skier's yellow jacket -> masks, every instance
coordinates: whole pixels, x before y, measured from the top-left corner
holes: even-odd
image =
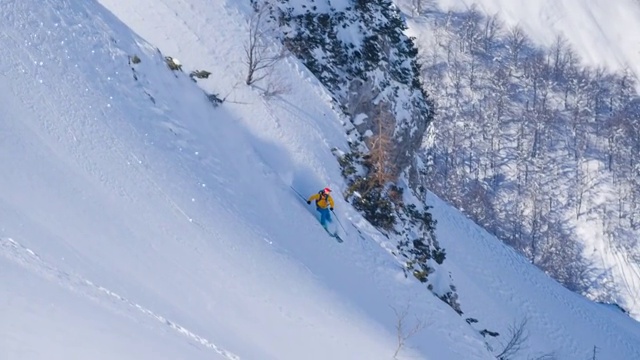
[[[325,209],[328,207],[333,208],[334,206],[334,202],[331,196],[331,195],[324,193],[317,193],[309,197],[308,201],[314,201],[315,199],[317,207],[322,208],[320,209]]]

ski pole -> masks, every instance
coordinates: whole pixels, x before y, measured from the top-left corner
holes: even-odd
[[[340,221],[336,213],[332,210],[331,211],[334,215],[335,219],[337,220],[339,224],[342,228],[344,230],[345,234],[347,234],[346,230]]]
[[[291,186],[290,187],[302,200],[306,202],[308,200],[302,196],[296,189]]]

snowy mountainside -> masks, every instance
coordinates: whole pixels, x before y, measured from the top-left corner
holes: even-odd
[[[234,59],[231,63],[222,63],[221,77],[231,74],[236,76],[225,81],[201,82],[201,86],[229,99],[230,104],[241,105],[251,103],[237,89],[247,75],[247,66],[243,57],[247,48],[248,35],[254,28],[254,7],[249,5],[218,3],[216,9],[235,15],[222,17],[210,15],[210,5],[193,2],[186,6],[179,2],[163,2],[153,6],[111,4],[111,8],[125,19],[130,19],[133,27],[158,43],[169,54],[178,55],[187,66],[211,68],[219,64],[207,62],[208,58]],[[269,100],[264,102],[267,117],[253,113],[255,107],[239,106],[237,111],[243,112],[240,121],[246,121],[256,138],[275,137],[269,141],[284,142],[298,160],[313,169],[329,164],[335,164],[334,158],[316,162],[317,152],[310,154],[298,141],[286,137],[290,132],[299,133],[301,141],[321,141],[327,144],[334,154],[350,152],[353,144],[362,140],[353,140],[359,136],[353,132],[353,124],[340,112],[339,121],[330,121],[329,112],[335,114],[331,109],[339,104],[329,101],[330,107],[319,107],[314,102],[302,109],[296,104],[307,103],[305,98],[293,101],[285,97],[266,95],[267,90],[274,82],[286,89],[299,80],[289,78],[287,64],[295,60],[291,57],[277,64],[264,80],[251,86]],[[287,183],[293,182],[294,187],[308,188],[308,181],[283,164],[289,164],[279,153],[272,154],[272,148],[260,145],[261,151],[271,155],[264,160],[281,169],[281,175]],[[431,289],[453,306],[457,306],[453,289],[445,268],[431,277],[440,277],[439,285]],[[317,86],[317,81],[305,67],[302,76],[311,78],[312,86],[307,87],[311,93],[319,93],[322,98],[330,101],[334,95],[325,87]],[[224,35],[239,40],[230,45],[226,37],[202,39],[200,33],[215,32],[217,24],[225,24],[221,27],[227,29]],[[144,20],[151,14],[167,18],[173,23],[159,32],[156,25]],[[441,262],[424,259],[415,268],[430,273],[442,266]],[[290,117],[302,110],[304,115],[295,117],[295,129],[285,133],[280,129]],[[311,127],[305,124],[305,117],[315,113],[323,115],[324,121],[313,120]],[[432,250],[437,255],[442,253],[437,244],[425,244],[421,251]],[[341,139],[329,144],[323,136],[327,130]],[[384,245],[388,250],[396,253],[397,247],[395,239]],[[255,121],[255,119],[275,120],[278,124],[277,131],[270,130],[271,123],[267,121]],[[352,184],[344,184],[339,187],[342,193],[348,192]],[[277,48],[276,39],[269,37],[266,42]],[[377,76],[387,78],[386,72],[376,71]],[[402,250],[411,249],[411,244],[408,240]],[[381,210],[375,209],[376,213],[382,213],[387,219],[391,217]],[[323,176],[332,186],[336,180]],[[420,231],[406,231],[407,237]],[[420,140],[419,132],[414,134],[415,140]],[[292,66],[302,66],[296,60]],[[187,24],[183,18],[192,19]],[[327,148],[321,150],[325,157]],[[268,160],[275,155],[276,161]],[[176,18],[172,13],[182,14]],[[345,138],[345,129],[350,136]],[[297,88],[310,84],[303,83]],[[238,32],[230,32],[234,27]],[[399,82],[397,86],[406,87]],[[187,47],[185,52],[179,50]],[[309,109],[317,109],[314,113]],[[318,132],[319,128],[325,131]],[[284,69],[284,74],[279,69]]]
[[[7,61],[0,67],[3,80],[1,89],[2,165],[7,169],[0,182],[1,238],[0,358],[115,358],[318,359],[391,358],[397,347],[393,307],[401,309],[411,303],[408,317],[436,310],[431,319],[447,332],[432,332],[430,323],[401,349],[402,356],[487,359],[491,358],[480,337],[444,304],[416,284],[399,280],[394,262],[382,248],[369,245],[355,236],[340,246],[324,234],[314,215],[281,178],[286,178],[300,191],[308,193],[325,184],[340,188],[339,171],[327,144],[344,141],[337,118],[323,98],[309,91],[278,113],[268,111],[259,96],[243,89],[234,94],[238,107],[213,107],[204,94],[185,74],[170,72],[161,55],[95,2],[26,1],[2,4],[2,46]],[[261,139],[245,128],[242,123],[257,118],[268,124]],[[350,214],[347,206],[338,199],[339,214]],[[287,124],[295,124],[300,133],[286,133]],[[325,114],[329,121],[315,121],[310,115]],[[347,219],[360,220],[354,212],[342,221],[352,228]],[[285,146],[300,146],[304,151],[289,151]],[[301,79],[292,71],[291,80]]]
[[[406,26],[396,6],[389,0],[370,1],[323,1],[313,5],[295,1],[252,1],[255,13],[249,20],[250,29],[256,28],[256,17],[260,18],[265,12],[271,13],[270,24],[264,27],[270,41],[281,41],[285,49],[300,60],[331,94],[335,106],[346,118],[345,129],[349,137],[348,148],[333,148],[347,183],[343,191],[344,198],[363,214],[366,220],[383,232],[403,235],[392,239],[393,254],[405,264],[405,272],[412,275],[458,312],[461,311],[457,299],[454,282],[447,276],[446,265],[442,265],[446,255],[435,238],[432,217],[419,199],[424,196],[424,187],[421,182],[422,164],[415,155],[419,149],[433,112],[419,78],[418,52],[413,43],[404,33]]]
[[[568,290],[531,265],[524,257],[469,220],[462,214],[431,193],[427,201],[433,205],[433,214],[438,220],[438,236],[447,250],[452,275],[456,280],[461,303],[466,309],[465,317],[479,320],[474,326],[480,329],[496,330],[504,336],[524,322],[528,357],[520,355],[512,358],[545,359],[592,359],[595,346],[598,359],[633,359],[640,356],[640,346],[638,342],[640,327],[638,323],[618,309],[611,309],[604,305],[593,302]],[[568,337],[559,334],[582,334],[576,337]],[[489,346],[500,347],[489,341]],[[622,337],[612,334],[629,334]]]
[[[276,99],[265,99],[255,90],[239,85],[244,77],[242,46],[235,41],[246,33],[243,9],[223,2],[175,1],[103,2],[119,19],[91,0],[0,2],[0,40],[6,61],[0,64],[0,162],[5,170],[0,183],[0,359],[42,358],[205,359],[391,359],[398,348],[395,310],[407,309],[408,330],[416,317],[425,325],[400,348],[398,359],[493,359],[507,338],[486,339],[465,322],[466,316],[478,318],[479,325],[504,334],[511,319],[529,315],[534,341],[519,359],[557,350],[559,358],[584,357],[596,342],[601,359],[631,359],[640,357],[638,324],[566,291],[517,257],[505,259],[505,248],[445,204],[431,198],[441,241],[451,248],[451,259],[445,262],[454,277],[461,280],[462,317],[405,275],[385,247],[390,243],[337,195],[336,213],[347,230],[344,244],[337,244],[322,231],[312,210],[289,189],[289,184],[306,195],[325,185],[338,189],[345,186],[331,148],[347,145],[343,125],[326,92],[299,62],[288,60],[277,70],[294,90]],[[186,73],[190,67],[209,70],[214,76],[197,84],[228,99],[216,108],[186,74],[168,70],[164,55],[180,58]],[[515,273],[539,280],[523,288]],[[544,316],[548,305],[554,316]],[[136,36],[121,20],[145,39]]]
[[[423,2],[423,14],[417,15],[414,5],[418,2],[398,1],[409,14],[410,34],[415,35],[425,61],[425,82],[440,111],[435,118],[434,145],[437,155],[429,154],[440,169],[431,179],[432,190],[454,203],[487,229],[523,252],[534,262],[571,289],[597,300],[618,303],[638,319],[640,292],[640,249],[637,245],[639,227],[638,186],[640,170],[634,159],[640,145],[638,141],[638,116],[640,112],[637,75],[637,41],[628,30],[637,27],[640,9],[637,2],[621,1],[613,5],[603,1],[514,2],[486,0]],[[516,62],[511,57],[520,46]]]
[[[312,4],[296,1],[284,1],[277,3],[279,13],[276,18],[286,48],[299,58],[333,95],[342,110],[357,131],[352,135],[353,139],[364,139],[382,133],[394,139],[395,146],[390,151],[392,160],[397,166],[396,172],[400,172],[414,163],[413,155],[420,146],[423,135],[427,128],[432,110],[427,97],[420,85],[417,58],[417,49],[403,31],[406,26],[397,8],[388,0],[362,1],[323,1]],[[366,145],[372,147],[370,140]]]

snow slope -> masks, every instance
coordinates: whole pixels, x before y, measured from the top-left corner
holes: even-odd
[[[523,1],[503,0],[439,0],[435,2],[441,11],[456,10],[465,10],[475,6],[482,12],[488,15],[498,14],[507,26],[520,26],[537,46],[551,46],[558,35],[564,36],[580,57],[585,65],[619,71],[629,69],[636,77],[640,76],[640,40],[636,34],[640,33],[640,2],[633,0],[620,0],[616,1],[594,0],[584,1],[574,0]],[[630,254],[616,246],[602,233],[599,221],[593,220],[582,220],[574,223],[579,235],[585,245],[585,254],[601,269],[609,273],[612,281],[618,290],[618,294],[607,294],[627,309],[634,318],[640,319],[640,264],[632,259]],[[430,31],[419,21],[409,21],[411,33],[422,39],[430,39]],[[405,9],[410,9],[410,1],[399,1]],[[603,188],[599,193],[604,193],[610,190]]]
[[[395,316],[390,306],[401,307],[412,301],[412,312],[434,312],[429,329],[447,323],[446,332],[427,329],[415,339],[415,350],[403,349],[406,356],[489,359],[480,338],[458,318],[449,323],[450,309],[414,283],[398,282],[393,260],[378,246],[363,252],[364,243],[352,241],[340,246],[323,232],[312,214],[275,172],[282,169],[296,170],[292,182],[306,194],[325,184],[321,177],[339,179],[339,173],[324,141],[315,142],[301,154],[311,157],[293,160],[281,145],[247,132],[240,122],[257,118],[274,126],[277,119],[251,91],[243,90],[237,97],[256,105],[214,109],[203,94],[187,77],[169,72],[158,53],[94,1],[49,1],[1,2],[4,60],[1,70],[2,179],[0,185],[2,284],[0,288],[2,318],[0,352],[1,359],[36,358],[133,358],[321,359],[390,358],[397,346],[394,331]],[[310,100],[280,108],[283,123],[291,123],[309,113],[331,116],[329,123],[337,121],[326,103],[310,92]],[[339,133],[307,118],[306,131],[288,136],[292,143],[303,144]],[[142,61],[131,70],[127,57],[136,54]]]
[[[392,309],[408,308],[409,328],[417,316],[426,326],[408,341],[399,359],[492,359],[482,337],[456,313],[414,281],[408,280],[384,247],[393,246],[338,197],[336,211],[346,230],[344,244],[337,244],[322,231],[312,210],[291,190],[290,185],[306,195],[327,184],[339,190],[344,185],[330,147],[345,147],[346,140],[340,119],[332,109],[328,95],[294,58],[286,61],[276,71],[293,90],[285,96],[266,100],[244,84],[241,37],[246,33],[245,8],[219,1],[102,1],[117,17],[93,1],[26,0],[19,2],[0,1],[0,43],[5,57],[0,66],[0,163],[5,171],[0,178],[0,351],[0,359],[128,358],[133,359],[391,359],[397,347],[396,318]],[[533,344],[521,357],[556,350],[562,358],[582,359],[597,344],[602,359],[640,359],[640,327],[633,321],[564,290],[444,204],[435,202],[439,237],[449,251],[450,268],[461,295],[463,310],[491,329],[503,333],[513,318],[529,316]],[[153,46],[181,60],[186,69],[204,68],[214,76],[200,85],[228,97],[228,101],[215,109],[187,75],[170,72]],[[140,56],[140,64],[128,64],[131,55]],[[147,40],[136,36],[121,20]]]
[[[466,217],[431,194],[427,201],[434,206],[433,215],[438,221],[438,236],[448,253],[449,265],[453,264],[452,274],[459,288],[460,300],[468,315],[481,321],[477,324],[492,330],[502,326],[498,332],[508,333],[504,325],[518,324],[525,319],[528,329],[528,350],[535,358],[552,352],[558,359],[590,359],[593,353],[593,346],[597,347],[598,359],[635,359],[640,357],[640,325],[622,312],[591,301],[568,290],[558,283],[551,281],[547,275],[531,266],[526,259],[470,221]],[[580,334],[577,338],[566,334]],[[618,336],[613,334],[626,334],[629,336]]]

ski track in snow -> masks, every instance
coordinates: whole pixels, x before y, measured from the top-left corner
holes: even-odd
[[[192,332],[182,326],[159,314],[112,291],[78,275],[61,270],[45,262],[38,254],[11,238],[0,238],[0,253],[6,258],[22,266],[32,272],[51,281],[57,282],[61,286],[80,294],[87,298],[103,304],[107,302],[119,306],[131,308],[165,325],[176,332],[205,347],[212,350],[230,360],[240,360],[239,356]]]

